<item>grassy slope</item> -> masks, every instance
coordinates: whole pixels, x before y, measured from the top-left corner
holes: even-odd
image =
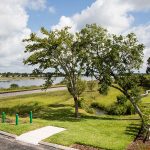
[[[149,95],[143,98],[142,101],[145,102],[149,102],[150,104],[150,93]]]
[[[88,114],[84,110],[80,110],[82,117],[79,119],[74,119],[73,114],[74,111],[73,106],[73,101],[70,95],[65,91],[61,91],[57,92],[53,92],[44,94],[45,93],[39,94],[34,94],[26,96],[20,96],[12,98],[4,98],[0,100],[0,111],[8,112],[13,114],[18,113],[19,111],[20,116],[25,114],[31,110],[33,111],[33,115],[35,119],[34,118],[32,126],[28,123],[30,118],[20,118],[20,123],[18,127],[14,125],[15,120],[14,119],[14,115],[12,117],[8,117],[8,123],[4,124],[0,123],[0,130],[2,130],[13,133],[19,135],[25,132],[42,126],[49,125],[53,125],[63,127],[67,129],[67,130],[61,133],[55,135],[45,140],[46,141],[65,145],[69,146],[73,144],[78,143],[89,145],[96,147],[107,149],[118,150],[123,150],[133,139],[137,131],[138,126],[139,122],[136,120],[131,120],[134,116],[122,116],[120,117],[103,115],[104,116],[97,116]],[[97,93],[99,92],[93,92],[93,94],[86,92],[82,95],[85,99],[89,101],[93,101],[92,97],[94,96],[96,101],[102,104],[107,106],[111,104],[115,101],[115,97],[119,94],[115,89],[111,89],[110,93],[106,96],[102,96]],[[125,120],[120,120],[122,117]]]
[[[14,92],[20,91],[31,90],[41,89],[44,87],[40,86],[21,86],[23,87],[11,88],[0,88],[0,93]],[[56,85],[52,85],[51,88],[60,87],[66,86],[64,85],[58,84]]]

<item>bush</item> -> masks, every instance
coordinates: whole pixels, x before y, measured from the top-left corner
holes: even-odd
[[[85,80],[78,79],[77,82],[77,93],[78,97],[85,91],[87,84]]]
[[[115,115],[130,115],[134,113],[135,113],[133,106],[129,103],[131,102],[126,101],[128,100],[125,95],[120,95],[118,96],[117,97],[117,102],[110,107],[109,106],[108,113],[108,114]]]
[[[92,80],[90,81],[88,81],[87,84],[89,90],[92,91],[93,91],[96,86],[96,81]]]
[[[123,105],[115,104],[109,107],[108,114],[113,115],[124,115],[126,113],[126,109]]]
[[[91,103],[89,101],[85,101],[84,98],[81,98],[78,102],[78,106],[85,110],[86,112],[90,113],[94,113],[94,109],[91,107]]]
[[[17,84],[12,84],[11,83],[10,88],[18,88],[20,86]]]
[[[126,96],[122,95],[118,95],[120,96],[117,96],[117,103],[122,105],[126,103],[127,101],[127,100]]]

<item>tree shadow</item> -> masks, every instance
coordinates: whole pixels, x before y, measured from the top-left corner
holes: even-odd
[[[132,123],[128,126],[127,127],[125,131],[126,132],[124,133],[132,136],[137,137],[138,133],[141,128],[141,125],[136,123]]]
[[[135,120],[133,119],[128,119],[113,117],[108,115],[104,116],[98,116],[90,114],[89,115],[82,113],[81,113],[79,118],[75,118],[74,115],[74,109],[71,105],[65,104],[53,104],[43,105],[42,103],[38,102],[32,102],[28,103],[20,105],[16,105],[13,107],[6,107],[0,108],[0,113],[5,112],[7,116],[7,114],[12,115],[19,114],[19,116],[24,117],[28,117],[31,110],[33,114],[33,118],[38,118],[48,120],[66,121],[77,122],[82,120],[83,121],[89,119],[107,120],[117,120],[115,121],[121,120],[119,121],[126,120]]]
[[[50,104],[46,106],[55,108],[64,107],[68,106],[68,107],[72,105],[62,104]]]
[[[27,104],[16,105],[13,107],[4,107],[0,108],[0,113],[5,112],[6,114],[13,115],[18,114],[22,116],[22,117],[25,116],[30,113],[30,111],[34,112],[39,111],[42,109],[42,105],[41,107],[40,103],[36,102],[32,102]]]
[[[33,118],[38,118],[47,120],[51,120],[68,121],[79,121],[82,119],[80,118],[76,119],[74,116],[74,112],[73,108],[69,105],[60,104],[44,105],[40,104],[42,103],[36,102],[32,102],[30,103],[19,105],[17,105],[13,107],[6,107],[0,108],[0,113],[5,112],[7,117],[7,115],[12,115],[19,114],[19,116],[24,117],[28,117],[30,112],[31,110],[33,114]]]

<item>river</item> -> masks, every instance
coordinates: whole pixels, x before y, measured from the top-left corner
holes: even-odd
[[[9,88],[11,84],[16,84],[20,87],[25,86],[39,86],[44,84],[46,82],[44,81],[46,80],[42,79],[38,78],[40,79],[36,78],[34,79],[27,79],[15,80],[17,79],[13,80],[8,80],[0,81],[0,88]],[[53,84],[56,84],[61,82],[64,78],[62,77],[57,77],[55,78],[54,79],[54,80]],[[81,77],[85,80],[89,80],[92,78],[85,77]]]

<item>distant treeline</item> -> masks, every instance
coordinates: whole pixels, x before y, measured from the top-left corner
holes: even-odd
[[[22,73],[14,72],[16,73],[10,72],[2,72],[4,73],[0,73],[0,77],[47,77],[48,74],[51,74],[52,76],[63,77],[63,74],[59,74],[59,72],[57,75],[52,73],[42,73],[40,72],[36,73],[38,72],[26,73]],[[142,73],[135,73],[135,75],[140,75],[146,77],[150,79],[150,74]],[[88,76],[86,74],[82,74],[82,76]]]
[[[8,72],[3,72],[5,73],[0,73],[0,77],[46,77],[46,74],[44,73],[37,74],[33,73],[20,73],[14,72],[16,73]]]

